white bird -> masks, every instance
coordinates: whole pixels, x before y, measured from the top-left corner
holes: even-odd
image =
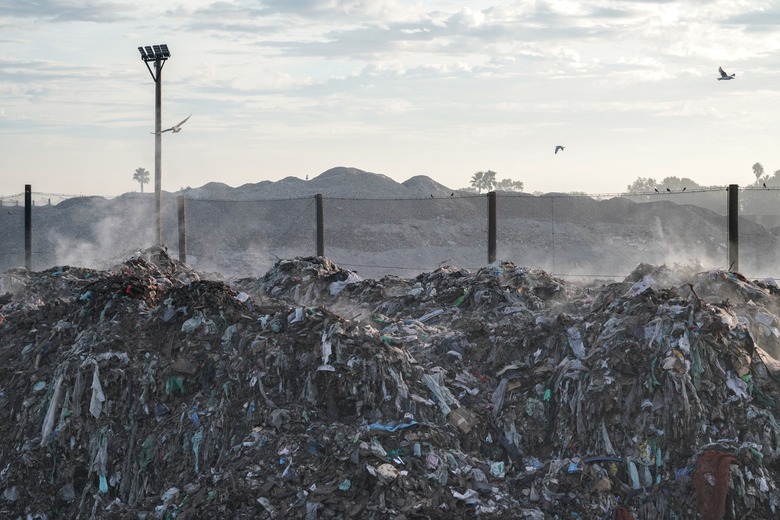
[[[177,133],[181,131],[181,126],[190,118],[192,114],[189,115],[189,116],[177,124],[167,129],[161,131],[160,133],[164,133],[170,131],[174,133]],[[149,132],[153,134],[156,132]]]
[[[735,79],[735,74],[728,74],[721,68],[723,67],[719,67],[719,71],[721,76],[716,79],[721,80],[730,80]]]
[[[555,154],[559,153],[558,152],[558,151],[562,151],[566,148],[564,146],[558,145],[555,148]]]

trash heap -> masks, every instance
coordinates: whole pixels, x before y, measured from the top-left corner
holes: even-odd
[[[778,289],[773,280],[748,281],[736,273],[641,265],[622,282],[589,287],[573,285],[542,272],[499,261],[474,272],[448,267],[410,279],[365,280],[321,257],[282,260],[260,278],[210,281],[168,256],[163,248],[152,248],[107,271],[62,266],[35,273],[12,269],[0,277],[0,454],[0,516],[15,519],[86,518],[149,519],[199,518],[406,519],[481,518],[766,519],[780,516],[780,428],[778,424],[780,331]]]

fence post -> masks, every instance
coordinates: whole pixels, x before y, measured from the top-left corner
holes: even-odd
[[[187,261],[186,226],[185,198],[182,194],[177,197],[178,213],[178,237],[179,259],[181,262],[186,263]]]
[[[492,191],[487,194],[488,198],[488,264],[493,263],[496,259],[497,213],[497,196],[495,191]]]
[[[32,239],[31,220],[32,214],[31,210],[32,206],[31,185],[27,184],[25,187],[25,222],[24,226],[25,232],[25,267],[28,272],[31,271],[31,245]]]
[[[728,188],[728,253],[729,271],[735,272],[739,271],[739,244],[738,221],[739,199],[738,184],[730,184]]]
[[[315,194],[316,204],[316,255],[321,257],[325,256],[324,249],[324,220],[323,199],[322,194]]]

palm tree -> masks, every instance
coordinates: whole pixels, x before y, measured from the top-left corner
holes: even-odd
[[[474,173],[469,184],[480,193],[484,190],[489,191],[495,188],[497,183],[496,180],[496,172],[489,170],[485,172],[481,171]]]
[[[133,180],[139,182],[141,189],[141,193],[143,193],[143,188],[144,184],[148,183],[150,176],[149,172],[145,169],[140,167],[135,170],[135,172],[133,176]]]
[[[752,166],[753,172],[756,177],[756,184],[758,184],[762,179],[763,174],[764,176],[764,168],[762,164],[757,162]]]

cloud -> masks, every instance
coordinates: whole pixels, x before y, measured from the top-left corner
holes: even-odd
[[[12,0],[0,0],[0,14],[9,18],[31,19],[55,22],[63,22],[82,21],[108,23],[128,19],[137,9],[134,4],[121,2],[109,2],[94,0],[41,0],[34,2],[24,2]]]

